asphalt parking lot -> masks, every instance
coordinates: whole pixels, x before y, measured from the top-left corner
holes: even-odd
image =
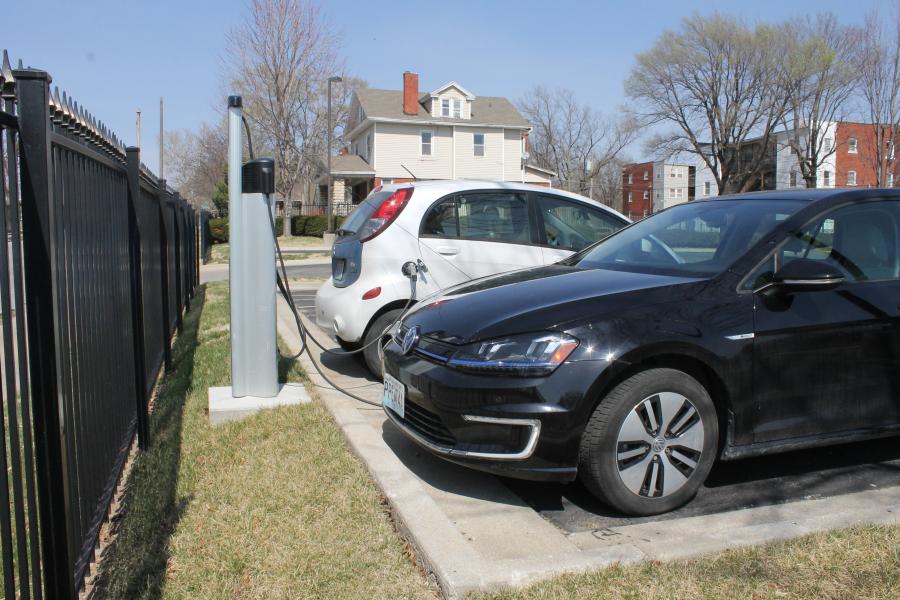
[[[900,438],[894,437],[878,440],[720,463],[715,466],[706,483],[693,501],[681,509],[653,517],[635,518],[621,516],[594,499],[578,484],[560,485],[504,480],[505,484],[544,517],[567,532],[586,531],[637,523],[667,520],[839,495],[867,490],[900,485]]]

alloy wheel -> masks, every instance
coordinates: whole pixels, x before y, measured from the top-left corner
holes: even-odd
[[[660,392],[642,400],[629,412],[619,429],[616,450],[617,467],[621,480],[631,492],[642,497],[661,498],[673,494],[688,481],[696,469],[701,457],[705,438],[703,422],[699,412],[691,401],[683,395],[675,392]]]

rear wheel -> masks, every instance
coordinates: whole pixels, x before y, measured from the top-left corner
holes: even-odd
[[[385,312],[381,315],[371,324],[366,333],[363,340],[363,344],[366,348],[363,353],[367,368],[380,380],[383,376],[383,346],[390,336],[385,330],[393,324],[401,315],[403,311],[400,309],[396,309]],[[374,341],[380,338],[379,343],[371,343]]]
[[[713,464],[718,441],[718,422],[714,405],[707,391],[696,379],[681,371],[665,368],[657,368],[641,372],[620,383],[600,403],[589,421],[581,441],[579,467],[580,478],[591,493],[614,508],[630,515],[650,515],[670,511],[688,502],[695,495],[707,476]]]

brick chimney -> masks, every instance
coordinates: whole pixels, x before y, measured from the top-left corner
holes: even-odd
[[[418,113],[419,103],[418,99],[419,95],[418,90],[418,74],[409,71],[403,72],[403,112],[408,115],[415,115]]]

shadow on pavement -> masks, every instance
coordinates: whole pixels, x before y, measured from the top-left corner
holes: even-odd
[[[900,440],[896,437],[727,462],[717,463],[695,499],[685,507],[663,515],[641,518],[625,517],[596,500],[579,484],[543,484],[506,480],[507,485],[536,510],[563,529],[571,531],[581,531],[644,522],[665,520],[837,495],[900,485]]]

